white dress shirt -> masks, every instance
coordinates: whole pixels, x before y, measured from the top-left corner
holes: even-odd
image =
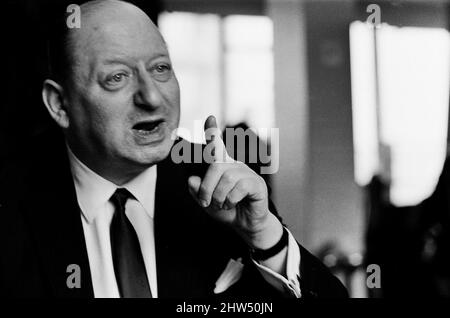
[[[69,158],[78,202],[81,209],[81,216],[92,280],[95,298],[116,298],[120,297],[118,286],[115,276],[111,251],[110,236],[110,226],[114,212],[114,205],[109,201],[118,186],[98,175],[80,161],[68,147]],[[119,187],[126,188],[136,199],[129,199],[126,204],[126,213],[137,234],[141,249],[152,295],[154,299],[158,297],[154,235],[154,225],[153,220],[154,214],[155,192],[157,175],[156,164],[143,172],[129,182]],[[254,262],[266,281],[279,290],[292,296],[301,297],[299,282],[300,253],[299,248],[291,233],[289,233],[289,241],[286,272],[287,278],[260,264]],[[225,290],[239,279],[242,272],[241,260],[231,261],[216,283],[216,289]]]

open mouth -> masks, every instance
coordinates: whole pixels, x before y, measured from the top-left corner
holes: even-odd
[[[146,134],[150,134],[157,131],[160,127],[160,125],[165,121],[161,120],[157,120],[155,121],[146,121],[138,123],[133,126],[133,130],[135,130],[139,132],[140,133]]]

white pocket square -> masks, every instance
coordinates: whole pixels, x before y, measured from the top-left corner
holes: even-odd
[[[242,275],[242,271],[244,266],[242,263],[242,258],[236,259],[238,260],[230,259],[225,269],[220,276],[216,282],[214,292],[216,294],[221,293],[225,291],[239,280]]]

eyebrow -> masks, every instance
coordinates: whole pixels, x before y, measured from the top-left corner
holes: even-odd
[[[102,65],[114,65],[121,64],[130,65],[129,60],[123,58],[117,57],[113,57],[115,58],[109,58],[103,61],[102,60]],[[166,53],[159,53],[150,58],[149,61],[157,59],[162,57],[166,57],[168,58],[170,56]]]

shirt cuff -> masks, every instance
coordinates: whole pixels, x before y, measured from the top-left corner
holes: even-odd
[[[301,293],[299,280],[300,278],[300,263],[301,259],[300,250],[298,245],[295,239],[289,230],[287,230],[289,235],[288,238],[288,246],[286,268],[286,277],[261,264],[252,259],[257,268],[267,282],[279,291],[288,296],[292,297],[301,298]]]

